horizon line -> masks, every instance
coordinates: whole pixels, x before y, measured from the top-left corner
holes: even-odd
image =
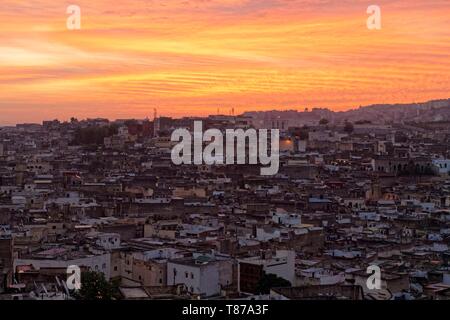
[[[201,118],[213,116],[241,116],[247,113],[283,112],[293,111],[299,113],[310,112],[314,110],[327,110],[333,113],[342,113],[359,110],[363,108],[382,106],[396,106],[419,105],[444,101],[450,101],[450,97],[448,98],[435,99],[419,102],[397,103],[381,103],[366,105],[361,105],[357,107],[351,107],[345,110],[334,110],[329,107],[322,107],[320,106],[295,108],[281,109],[252,110],[247,110],[235,115],[219,113],[218,114],[198,115],[187,115],[179,116],[161,115],[156,118],[166,117],[175,119],[192,118]],[[32,124],[42,125],[42,122],[49,121],[69,122],[72,117],[71,117],[66,120],[55,118],[41,121],[41,123],[37,122],[19,122],[12,124],[0,124],[0,128],[7,127],[12,127],[25,124],[31,125]],[[100,117],[90,117],[76,120],[80,121],[84,121],[98,119],[104,119],[113,122],[121,120],[150,120],[149,117],[145,118],[118,118],[114,119],[98,116]],[[236,107],[227,107],[226,110],[230,110]]]

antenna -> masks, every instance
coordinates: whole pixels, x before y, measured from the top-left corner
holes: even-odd
[[[154,110],[154,120],[158,119],[157,118],[157,109],[156,108],[152,109]]]

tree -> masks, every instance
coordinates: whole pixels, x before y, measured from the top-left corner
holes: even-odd
[[[82,300],[111,300],[116,296],[117,292],[117,284],[111,283],[106,280],[103,273],[90,271],[86,272],[83,272],[81,276],[81,288],[74,294],[75,298]]]
[[[329,122],[329,120],[325,118],[322,118],[319,122],[320,125],[327,125]]]
[[[270,289],[276,287],[290,287],[291,283],[283,278],[277,276],[273,274],[264,274],[264,275],[260,280],[257,286],[257,292],[261,294],[268,294],[270,293]]]
[[[350,122],[346,122],[344,127],[344,131],[347,133],[351,134],[354,130],[354,127],[352,123]]]

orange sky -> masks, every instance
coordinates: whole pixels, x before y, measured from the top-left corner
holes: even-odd
[[[215,114],[218,107],[225,114],[233,106],[238,113],[249,110],[304,108],[318,106],[341,110],[374,103],[416,102],[450,97],[450,0],[165,0],[0,0],[0,125],[57,118],[64,120],[72,117],[151,118],[156,106],[160,115],[174,116]],[[69,4],[78,4],[82,10],[82,31],[66,30],[66,9]],[[366,9],[373,3],[382,8],[382,31],[371,31],[366,28]]]

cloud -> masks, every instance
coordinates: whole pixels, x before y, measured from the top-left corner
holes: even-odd
[[[20,106],[15,115],[13,109],[8,109],[8,118],[20,122],[26,110],[47,108],[47,113],[31,112],[39,120],[50,115],[68,118],[81,110],[87,115],[120,116],[142,116],[155,105],[160,106],[160,113],[168,115],[193,114],[206,114],[221,106],[235,106],[238,110],[285,107],[325,106],[340,109],[380,102],[405,102],[448,97],[450,86],[450,7],[447,0],[425,1],[380,0],[383,27],[381,31],[372,32],[366,29],[366,8],[372,2],[364,0],[189,0],[132,0],[124,2],[76,0],[82,11],[82,31],[65,30],[66,6],[73,1],[51,0],[21,1],[1,0],[0,8],[0,111],[8,105]]]

